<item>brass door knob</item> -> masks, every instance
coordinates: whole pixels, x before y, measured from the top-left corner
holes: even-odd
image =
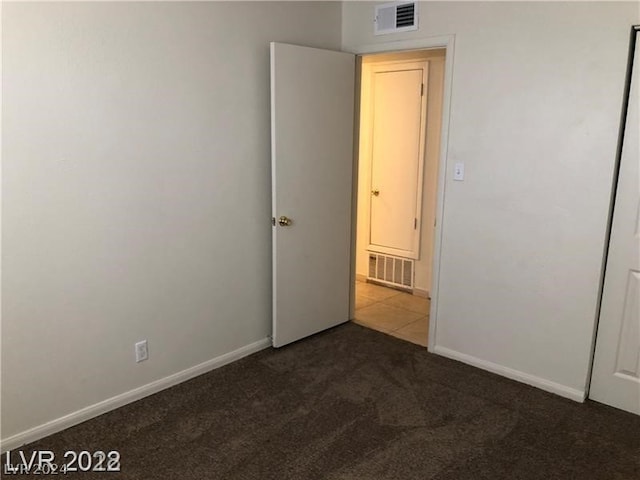
[[[289,226],[292,224],[292,220],[289,218],[285,216],[281,216],[278,221],[279,225],[282,226]]]
[[[380,193],[379,190],[375,189],[371,191],[372,195],[377,196],[379,196]]]

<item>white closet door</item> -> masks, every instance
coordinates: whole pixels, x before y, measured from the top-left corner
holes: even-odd
[[[640,41],[636,41],[632,77],[624,135],[609,250],[606,269],[601,311],[598,329],[590,395],[591,399],[640,415],[640,167],[640,94]]]

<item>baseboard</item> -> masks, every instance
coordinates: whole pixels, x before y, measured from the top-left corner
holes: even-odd
[[[429,291],[424,289],[414,288],[413,291],[413,295],[420,297],[426,298],[430,298],[430,293]]]
[[[0,440],[0,452],[11,450],[53,434],[133,402],[213,370],[269,347],[272,341],[268,338],[258,341],[179,372],[100,402],[59,418],[4,439]]]
[[[429,290],[417,288],[413,288],[411,292],[413,295],[425,298],[431,298]],[[355,274],[356,281],[368,283],[370,279],[365,275],[359,274]],[[382,283],[380,284],[386,287],[395,288],[392,286],[386,285]],[[374,280],[369,283],[376,283]]]
[[[433,352],[439,355],[456,360],[460,361],[469,365],[521,382],[578,402],[584,402],[586,397],[586,392],[568,387],[548,380],[481,359],[465,354],[440,346],[435,345]]]

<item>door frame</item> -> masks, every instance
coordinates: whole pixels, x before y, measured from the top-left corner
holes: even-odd
[[[389,42],[365,45],[348,51],[357,55],[356,72],[356,97],[354,129],[353,183],[352,192],[351,272],[350,293],[350,318],[354,318],[355,310],[355,283],[357,199],[359,147],[360,117],[360,86],[361,64],[362,55],[385,53],[399,53],[412,50],[445,49],[445,65],[439,160],[437,190],[436,213],[436,223],[434,237],[429,330],[428,345],[428,352],[434,352],[437,342],[438,304],[443,225],[444,225],[444,209],[449,139],[449,132],[452,89],[455,35],[449,35],[426,37],[421,39]]]

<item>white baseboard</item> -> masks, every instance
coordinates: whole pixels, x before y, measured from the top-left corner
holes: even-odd
[[[417,296],[425,298],[430,298],[430,294],[429,290],[417,288],[413,288],[411,293],[416,296]],[[355,276],[357,281],[366,283],[369,280],[367,276],[365,275],[360,274],[356,274]],[[381,285],[385,286],[382,282]],[[375,283],[375,280],[374,282],[371,283]]]
[[[53,434],[143,398],[213,370],[269,347],[271,343],[269,337],[258,341],[179,372],[89,406],[77,411],[14,435],[0,441],[0,452],[11,450]]]
[[[433,352],[439,355],[456,360],[460,361],[469,365],[521,382],[578,402],[584,402],[586,397],[586,392],[583,390],[579,390],[563,385],[532,375],[462,353],[440,346],[435,345]]]
[[[430,293],[428,290],[424,289],[414,288],[413,291],[413,295],[420,297],[426,298],[430,298]]]

